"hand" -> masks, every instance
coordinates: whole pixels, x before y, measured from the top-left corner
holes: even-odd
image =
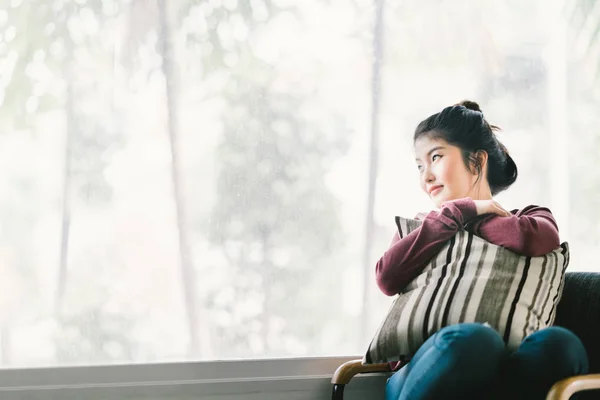
[[[510,212],[504,209],[497,201],[493,200],[474,200],[475,206],[476,204],[477,215],[490,214],[496,214],[502,217],[509,217],[513,215]]]

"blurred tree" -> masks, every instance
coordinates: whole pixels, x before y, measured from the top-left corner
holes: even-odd
[[[270,17],[274,9],[271,0],[252,2],[240,2],[235,5],[203,2],[191,0],[177,3],[160,0],[133,0],[130,4],[128,36],[128,50],[123,54],[130,54],[147,42],[149,34],[157,30],[159,37],[157,51],[161,59],[161,70],[165,80],[165,98],[167,113],[167,129],[171,154],[171,172],[178,239],[182,284],[190,341],[189,351],[191,356],[197,356],[208,351],[209,344],[201,341],[210,341],[208,330],[209,322],[203,321],[204,307],[200,302],[196,288],[198,283],[191,248],[192,244],[189,229],[189,218],[181,168],[182,162],[180,154],[181,136],[179,118],[179,99],[184,95],[188,85],[181,89],[179,83],[180,75],[177,66],[184,56],[176,52],[176,37],[183,32],[186,36],[186,44],[201,43],[209,46],[211,50],[207,52],[200,52],[199,74],[194,77],[200,80],[207,79],[211,74],[222,73],[228,69],[225,60],[227,44],[222,43],[226,40],[218,32],[218,27],[237,16],[241,16],[246,24],[251,27],[265,23],[254,18],[258,7]],[[194,18],[203,18],[204,29],[197,29],[198,19],[192,22],[194,28],[184,29],[185,21]],[[131,66],[135,59],[126,62]],[[211,95],[219,96],[219,91]]]
[[[199,320],[196,287],[197,283],[196,274],[191,253],[186,204],[184,200],[183,189],[181,182],[181,159],[179,153],[180,134],[178,113],[179,87],[176,73],[174,68],[176,59],[172,43],[171,20],[165,0],[157,0],[158,4],[159,36],[159,51],[162,61],[162,70],[165,82],[165,88],[167,119],[167,131],[169,139],[171,158],[171,175],[176,215],[182,283],[187,315],[190,340],[189,349],[190,355],[196,357],[200,355]],[[202,321],[205,325],[208,321]]]
[[[101,175],[106,163],[101,161],[116,144],[114,129],[118,116],[112,115],[112,122],[106,115],[82,110],[88,88],[81,85],[77,92],[79,74],[75,65],[74,51],[78,50],[92,54],[99,44],[94,32],[85,31],[79,24],[94,22],[100,25],[115,16],[111,13],[103,14],[107,2],[92,0],[81,2],[43,1],[34,0],[9,5],[7,0],[1,9],[7,11],[7,31],[14,32],[14,39],[5,38],[4,46],[0,46],[0,56],[7,60],[16,59],[4,89],[4,97],[0,107],[0,120],[6,130],[23,128],[34,130],[35,116],[54,109],[63,109],[65,117],[65,149],[63,175],[61,236],[56,298],[56,310],[60,309],[66,285],[66,275],[71,217],[71,201],[72,189],[85,193],[90,201],[90,192],[107,201],[111,190]],[[53,90],[48,81],[54,77],[62,84],[62,96]],[[75,172],[80,177],[74,188],[72,180]],[[73,41],[72,32],[75,28],[77,40]],[[93,131],[91,137],[85,134]],[[73,152],[76,152],[75,165]]]
[[[47,90],[43,90],[45,75],[60,63],[61,57],[57,56],[52,46],[57,38],[55,24],[51,17],[52,7],[48,2],[35,1],[15,3],[5,0],[0,3],[0,10],[4,14],[2,34],[0,38],[0,59],[4,66],[3,83],[0,87],[0,125],[5,136],[17,132],[24,135],[34,129],[35,115],[53,108],[61,107],[59,101]],[[26,278],[25,279],[33,294],[39,292],[34,289],[37,279],[36,272],[32,270],[32,260],[29,240],[33,234],[37,219],[43,211],[37,209],[35,199],[38,194],[39,182],[35,177],[28,175],[29,170],[25,170],[12,182],[20,200],[14,204],[3,204],[2,210],[7,218],[2,218],[7,234],[5,245],[14,251],[16,260],[15,265]],[[8,321],[4,321],[2,328],[2,359],[5,364],[11,361],[10,348],[10,327]],[[32,297],[30,304],[35,304],[39,299]]]
[[[189,339],[188,352],[190,356],[197,357],[202,353],[201,348],[206,349],[207,343],[202,342],[209,340],[200,324],[207,322],[201,321],[202,305],[198,303],[196,270],[193,260],[189,235],[186,198],[184,188],[182,184],[180,147],[179,104],[180,93],[179,84],[179,75],[176,67],[179,56],[175,50],[174,38],[183,16],[180,11],[189,2],[168,2],[161,0],[134,0],[129,3],[126,48],[122,55],[129,55],[137,52],[139,48],[147,44],[149,35],[155,32],[158,38],[156,50],[161,60],[159,68],[163,75],[165,84],[166,129],[169,142],[172,189],[175,212],[175,224],[178,237],[179,263],[184,304],[186,314]],[[130,57],[122,60],[131,74],[135,66],[141,60],[136,57]]]
[[[90,206],[106,204],[110,199],[111,189],[104,177],[108,156],[122,144],[118,133],[120,118],[111,101],[112,97],[103,92],[103,79],[107,78],[102,69],[112,59],[112,55],[104,51],[102,40],[96,33],[114,18],[118,9],[116,1],[92,0],[79,2],[45,1],[32,0],[24,2],[3,1],[0,9],[4,14],[5,31],[0,44],[0,60],[13,66],[3,78],[4,84],[1,88],[0,125],[5,133],[24,135],[30,132],[34,138],[38,132],[41,118],[62,111],[64,116],[64,147],[62,173],[60,243],[54,303],[55,312],[60,321],[66,290],[70,231],[73,199],[82,199]],[[31,254],[31,240],[35,226],[51,211],[46,208],[54,202],[46,200],[42,207],[23,202],[21,197],[19,207],[32,222],[28,225],[20,224],[21,228],[29,226],[31,231],[14,246],[24,251],[18,258],[21,269],[30,267],[27,254]],[[37,192],[48,177],[44,175],[28,176],[28,186]],[[31,285],[36,281],[40,271],[33,271],[26,281]],[[91,58],[95,60],[96,71],[90,71],[85,62]],[[36,174],[37,169],[27,169],[24,174]],[[97,100],[104,95],[109,100],[105,103]],[[43,310],[37,310],[38,317],[47,313]]]
[[[110,201],[111,189],[103,174],[110,155],[124,143],[119,133],[120,115],[112,103],[113,97],[108,93],[99,93],[98,83],[85,78],[80,66],[76,64],[75,52],[86,54],[90,57],[95,57],[97,63],[105,67],[114,58],[110,52],[100,52],[102,46],[94,31],[76,32],[77,40],[73,40],[73,25],[94,23],[101,27],[111,22],[117,15],[118,8],[109,8],[106,14],[106,3],[101,0],[92,0],[81,3],[71,2],[65,3],[59,2],[54,5],[54,14],[50,16],[57,27],[57,43],[62,43],[64,50],[60,73],[64,81],[64,105],[66,134],[63,173],[62,210],[60,257],[56,299],[56,311],[60,314],[66,288],[73,194],[79,194],[89,205],[102,204]],[[88,101],[92,92],[96,98],[103,95],[109,99],[108,105],[91,107]],[[96,76],[110,79],[111,75],[107,77],[98,72]]]
[[[210,240],[223,251],[230,265],[231,288],[214,288],[217,299],[221,291],[231,293],[233,298],[224,306],[237,327],[219,326],[221,345],[236,356],[252,347],[255,354],[266,355],[283,354],[286,339],[310,342],[311,337],[299,337],[298,332],[311,331],[325,323],[319,316],[324,304],[309,300],[310,294],[325,270],[331,280],[340,267],[326,264],[329,255],[334,253],[342,241],[337,201],[326,185],[325,177],[332,162],[346,150],[349,132],[343,120],[317,105],[316,98],[278,89],[276,68],[257,58],[247,46],[238,55],[238,62],[230,70],[230,76],[224,92],[226,104],[223,116],[223,138],[218,148],[217,198],[209,222]],[[329,280],[332,294],[338,289]],[[318,293],[325,300],[328,293]]]

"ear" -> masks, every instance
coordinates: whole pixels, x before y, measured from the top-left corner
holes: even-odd
[[[488,156],[487,152],[483,150],[478,151],[473,153],[469,156],[469,169],[473,174],[478,175],[484,174],[485,176],[487,166]]]
[[[478,160],[481,167],[482,172],[486,170],[488,158],[488,153],[484,150],[479,150],[475,155],[475,156]]]

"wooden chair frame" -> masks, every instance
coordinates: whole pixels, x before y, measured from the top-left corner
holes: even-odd
[[[378,364],[366,365],[362,364],[362,360],[353,360],[340,365],[335,372],[331,381],[333,385],[332,400],[343,400],[344,391],[345,385],[349,384],[352,378],[358,374],[377,373],[387,373],[391,372],[390,364]],[[560,381],[553,385],[548,394],[545,400],[567,400],[574,394],[582,391],[594,389],[600,389],[600,374],[590,374],[588,375],[582,375],[569,378]]]

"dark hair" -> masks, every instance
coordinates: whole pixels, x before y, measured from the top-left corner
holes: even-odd
[[[413,140],[415,141],[419,138],[425,136],[444,140],[450,144],[459,147],[462,151],[463,159],[468,170],[477,174],[479,179],[481,177],[482,167],[478,153],[482,151],[486,152],[488,156],[488,163],[487,178],[493,196],[507,188],[517,180],[518,173],[516,164],[509,154],[506,148],[497,138],[494,132],[500,130],[497,126],[491,125],[487,122],[479,106],[476,102],[466,100],[446,108],[422,121],[416,128]]]

